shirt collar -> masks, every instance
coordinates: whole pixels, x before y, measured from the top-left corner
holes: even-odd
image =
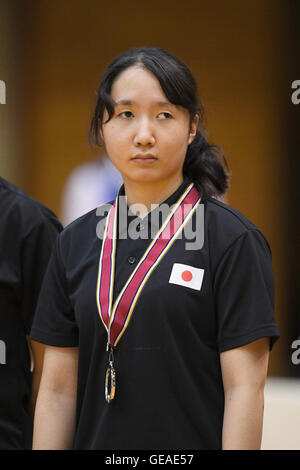
[[[123,217],[124,221],[127,220],[126,225],[122,224],[122,228],[119,223],[119,235],[127,232],[129,223],[135,220],[135,226],[139,224],[144,227],[145,227],[151,224],[151,230],[157,231],[161,226],[163,222],[169,214],[167,211],[162,210],[162,205],[168,205],[169,208],[175,204],[187,188],[191,183],[191,180],[188,176],[184,175],[183,177],[183,181],[179,187],[164,201],[147,214],[144,218],[140,218],[131,212],[127,204],[122,206],[126,212],[127,217]],[[118,196],[125,196],[125,189],[123,184],[119,190]]]

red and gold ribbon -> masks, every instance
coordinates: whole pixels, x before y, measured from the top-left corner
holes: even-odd
[[[114,280],[116,245],[117,238],[116,234],[117,230],[118,198],[117,197],[108,214],[105,227],[99,262],[97,285],[97,306],[101,320],[108,333],[108,340],[107,347],[110,354],[110,364],[106,376],[106,399],[109,403],[113,398],[115,391],[115,371],[113,367],[113,350],[117,345],[128,326],[138,299],[151,274],[169,250],[195,211],[201,199],[198,191],[192,182],[179,199],[162,225],[124,286],[114,304],[112,305]],[[108,394],[107,386],[109,377],[114,386]]]

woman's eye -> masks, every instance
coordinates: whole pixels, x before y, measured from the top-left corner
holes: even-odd
[[[117,116],[124,118],[129,118],[133,117],[133,116],[132,112],[128,111],[125,111],[121,113]]]
[[[158,117],[158,118],[163,119],[168,119],[172,118],[172,115],[170,113],[166,112],[163,112],[159,114]]]

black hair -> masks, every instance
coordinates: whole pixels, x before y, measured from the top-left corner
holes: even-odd
[[[205,137],[204,116],[203,106],[198,97],[196,81],[188,67],[176,57],[170,53],[160,48],[146,47],[129,49],[114,59],[108,67],[101,80],[97,93],[97,101],[89,132],[90,141],[100,146],[101,144],[99,137],[103,122],[103,117],[106,109],[108,116],[107,123],[114,114],[114,103],[110,95],[114,81],[121,72],[130,67],[139,65],[149,70],[157,78],[166,97],[173,104],[185,108],[189,111],[191,124],[197,115],[199,116],[199,124],[195,138],[188,147],[183,167],[183,174],[187,175],[193,181],[203,197],[211,196],[216,197],[224,194],[229,186],[229,174],[228,167],[224,153],[218,145],[209,143]],[[219,157],[222,156],[227,172]]]

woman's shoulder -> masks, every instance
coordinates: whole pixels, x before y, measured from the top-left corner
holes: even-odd
[[[260,239],[266,246],[269,251],[270,249],[269,243],[259,227],[245,215],[237,209],[228,204],[228,203],[213,197],[207,197],[204,202],[205,208],[205,216],[204,223],[207,224],[207,232],[211,241],[222,249],[226,249],[230,246],[242,236],[253,236]]]
[[[212,197],[207,197],[205,201],[206,207],[208,212],[211,217],[215,217],[216,222],[223,223],[239,230],[246,229],[258,229],[252,221],[248,219],[245,215],[235,208],[225,202],[224,200]]]
[[[61,240],[69,241],[71,239],[76,240],[74,239],[86,240],[90,238],[94,238],[97,234],[97,228],[98,224],[102,222],[106,217],[114,201],[109,202],[101,205],[93,209],[71,222],[70,224],[66,225],[60,235]]]

